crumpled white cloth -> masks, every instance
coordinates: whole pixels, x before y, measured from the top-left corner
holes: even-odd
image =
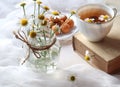
[[[101,3],[104,1],[102,0],[96,0],[98,1],[92,0],[73,0],[75,1],[71,0],[51,0],[53,1],[49,0],[43,0],[48,3],[45,4],[47,5],[53,9],[54,10],[66,11],[64,12],[68,11],[67,12],[71,10],[75,10],[81,6],[82,5],[89,3]]]
[[[120,80],[103,72],[93,68],[84,64],[78,64],[80,65],[75,65],[63,70],[59,70],[53,73],[49,74],[38,73],[31,71],[31,69],[21,66],[14,66],[0,67],[0,73],[1,77],[0,82],[0,87],[120,87]],[[69,80],[69,78],[72,74],[73,75],[76,77],[76,80],[73,82]]]
[[[120,87],[120,76],[119,74],[111,75],[107,74],[104,72],[94,68],[89,65],[83,61],[79,64],[74,65],[67,68],[60,69],[53,73],[47,74],[36,72],[33,71],[29,68],[22,66],[19,65],[20,59],[19,57],[21,57],[24,55],[23,50],[19,47],[21,47],[19,44],[20,42],[14,38],[13,33],[12,35],[13,30],[17,28],[16,22],[17,24],[17,18],[21,16],[23,14],[19,12],[22,11],[18,8],[16,8],[16,4],[20,1],[17,0],[13,0],[9,2],[9,0],[2,0],[2,1],[0,4],[0,18],[5,17],[2,19],[0,19],[0,87]],[[56,0],[43,0],[45,4],[50,6],[54,9],[56,9],[63,10],[63,6],[64,7],[68,9],[77,8],[81,3],[81,5],[87,2],[94,2],[95,0],[59,0],[55,3],[64,3],[60,5],[53,5],[55,1]],[[72,76],[73,74],[76,78],[77,79],[73,82],[69,80],[70,76]],[[72,50],[71,45],[65,50],[72,52],[74,52],[69,50]],[[30,2],[27,8],[29,9],[31,8],[31,4]],[[69,4],[64,5],[65,2],[66,2]],[[70,8],[66,7],[68,6],[72,6]],[[99,0],[99,2],[102,2],[102,0]],[[30,9],[29,12],[31,11]],[[3,9],[4,7],[4,11]]]

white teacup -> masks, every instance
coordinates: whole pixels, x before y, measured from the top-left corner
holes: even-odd
[[[113,24],[113,20],[115,17],[117,13],[117,10],[114,8],[108,7],[107,5],[101,4],[89,4],[82,6],[78,9],[76,13],[77,19],[77,23],[80,31],[88,40],[93,42],[97,42],[103,39],[109,32],[110,31]],[[111,15],[111,19],[106,22],[98,23],[89,23],[83,20],[82,17],[86,16],[87,19],[87,16],[92,15],[90,16],[95,16],[95,14],[103,14],[101,13],[106,14],[104,13],[109,14],[110,17]]]

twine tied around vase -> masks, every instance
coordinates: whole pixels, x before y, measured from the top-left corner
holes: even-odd
[[[41,56],[38,51],[45,50],[48,49],[53,46],[55,43],[56,42],[56,38],[53,39],[53,42],[48,45],[45,45],[45,46],[34,46],[29,43],[26,35],[25,32],[21,31],[21,33],[20,33],[20,31],[19,31],[16,33],[15,31],[13,33],[17,39],[21,40],[23,42],[28,46],[29,49],[28,49],[28,53],[25,58],[24,61],[20,64],[23,65],[29,57],[30,56],[30,50],[32,51],[36,58],[40,58]],[[24,36],[21,35],[23,34]],[[23,33],[21,34],[21,33]]]

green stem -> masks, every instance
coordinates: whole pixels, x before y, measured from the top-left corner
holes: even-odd
[[[70,18],[72,15],[72,13],[69,17],[69,20]]]
[[[40,5],[38,5],[38,17],[40,13]]]
[[[45,46],[46,44],[46,39],[45,30],[43,29],[44,38],[45,42]]]
[[[51,30],[50,33],[50,40],[54,35],[55,33]]]
[[[34,17],[33,22],[35,25],[35,20],[36,8],[36,2],[34,0]]]
[[[34,17],[36,13],[36,2],[34,0]]]
[[[43,13],[41,14],[43,14],[47,11],[43,11]]]
[[[40,37],[38,38],[40,43],[38,44],[43,45],[41,38]]]
[[[25,19],[26,17],[25,7],[23,5],[23,11]]]
[[[35,16],[33,14],[32,19],[33,19],[33,23],[35,26]]]

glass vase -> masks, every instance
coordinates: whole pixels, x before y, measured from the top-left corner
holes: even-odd
[[[57,41],[56,36],[52,37],[52,38],[47,35],[46,37],[42,37],[41,35],[41,42],[43,43],[38,42],[38,40],[33,43],[32,42],[31,40],[31,44],[34,44],[30,46],[32,46],[32,49],[29,48],[31,47],[27,45],[24,49],[26,50],[26,54],[27,58],[23,59],[25,60],[21,62],[24,63],[25,66],[32,68],[32,70],[40,72],[44,72],[48,73],[52,72],[56,70],[58,61],[59,59],[60,49],[61,47],[58,40]]]

